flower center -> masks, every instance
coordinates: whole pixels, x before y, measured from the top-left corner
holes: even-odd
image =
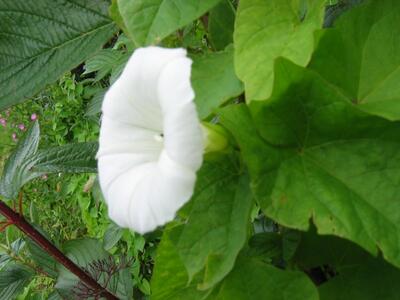
[[[163,134],[163,133],[159,134],[154,135],[154,139],[158,142],[163,142],[164,135]]]

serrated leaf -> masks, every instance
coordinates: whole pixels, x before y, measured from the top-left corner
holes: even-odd
[[[22,101],[38,92],[48,84],[54,82],[65,72],[71,69],[83,61],[104,44],[112,35],[115,30],[115,26],[107,15],[108,1],[103,0],[91,1],[61,0],[28,0],[24,1],[4,0],[0,2],[1,21],[0,26],[0,63],[2,67],[0,71],[0,110]]]
[[[212,44],[215,49],[219,50],[223,50],[227,46],[233,42],[233,37],[235,18],[236,11],[231,1],[229,0],[223,0],[218,4],[210,11],[209,16],[209,37]]]
[[[27,242],[27,247],[30,254],[30,258],[36,263],[41,270],[42,270],[52,278],[56,278],[57,276],[56,264],[57,264],[54,258],[37,245],[36,243],[29,239],[27,239],[26,244]]]
[[[95,173],[97,170],[97,163],[95,157],[98,150],[98,142],[88,142],[84,143],[69,144],[40,150],[29,160],[32,164],[32,172],[49,173],[78,173],[91,172]]]
[[[315,70],[330,83],[345,94],[359,109],[372,114],[384,117],[390,120],[400,120],[400,88],[398,84],[400,77],[400,29],[397,25],[400,21],[400,2],[395,0],[383,0],[381,1],[370,1],[366,4],[360,5],[342,16],[335,24],[335,28],[327,31],[321,38],[317,49],[310,64],[311,68]]]
[[[0,194],[9,199],[16,198],[18,194],[20,187],[30,180],[39,175],[29,171],[30,166],[26,166],[26,162],[29,157],[36,153],[39,142],[40,131],[38,122],[34,122],[23,137],[19,141],[15,149],[7,160],[0,182]]]
[[[97,72],[96,76],[96,80],[98,81],[104,78],[107,74],[111,73],[112,70],[122,57],[123,53],[119,51],[111,49],[102,49],[97,53],[86,61],[85,68],[85,72],[82,74],[88,74],[93,72]]]
[[[30,269],[20,264],[14,263],[10,263],[0,271],[0,299],[5,300],[13,300],[22,292],[24,288],[31,280],[34,274]]]
[[[103,242],[103,246],[105,250],[109,250],[117,244],[118,242],[122,237],[123,233],[123,229],[113,223],[111,223],[108,227],[104,235]]]
[[[128,31],[131,37],[135,42],[137,46],[157,44],[164,38],[206,13],[210,9],[217,4],[220,0],[204,0],[200,1],[196,0],[138,0],[134,1],[128,0],[118,0],[119,9]]]
[[[85,115],[88,116],[94,116],[100,113],[101,112],[101,108],[106,91],[106,89],[104,89],[99,91],[93,96],[93,97],[91,101],[89,102]]]
[[[276,58],[284,57],[304,67],[309,61],[314,48],[314,31],[322,27],[325,5],[325,0],[251,0],[241,0],[238,8],[234,34],[235,50],[235,65],[238,77],[245,83],[246,101],[267,99],[271,94],[274,80],[273,65]]]
[[[63,250],[64,254],[68,257],[75,263],[79,266],[84,268],[88,268],[91,263],[101,260],[109,258],[110,255],[102,248],[102,243],[98,240],[88,238],[84,239],[71,240],[67,242],[63,245]],[[67,299],[70,299],[72,289],[78,284],[79,280],[78,278],[64,267],[58,264],[58,269],[59,275],[55,286],[59,293],[63,296],[67,296]]]
[[[343,93],[316,74],[282,59],[278,61],[275,70],[277,78],[273,96],[266,102],[255,102],[251,104],[251,116],[244,106],[229,107],[222,113],[221,120],[236,136],[253,177],[253,186],[256,197],[266,215],[283,225],[307,231],[311,219],[321,234],[332,234],[352,240],[374,254],[380,249],[386,259],[400,267],[400,202],[397,196],[400,191],[400,158],[398,150],[400,146],[400,122],[391,122],[360,111]]]
[[[72,144],[50,148],[42,150],[38,150],[40,131],[38,122],[35,122],[19,142],[16,148],[7,161],[0,182],[0,194],[7,198],[11,199],[16,198],[21,187],[30,180],[47,173],[57,173],[61,172],[65,173],[96,172],[97,168],[97,164],[95,157],[98,148],[98,144],[94,142]]]
[[[218,300],[250,300],[257,299],[280,300],[288,299],[293,300],[319,300],[317,289],[304,273],[293,271],[285,271],[277,268],[253,258],[240,256],[233,270],[222,283],[219,291],[213,299]]]
[[[198,174],[197,186],[188,208],[187,221],[176,241],[176,248],[188,272],[190,280],[205,267],[205,271],[200,288],[207,289],[220,282],[233,267],[236,257],[246,241],[248,223],[252,203],[252,199],[247,176],[241,173],[233,157],[227,156],[211,162],[205,162]]]
[[[239,79],[236,77],[233,64],[233,47],[229,47],[225,51],[209,54],[199,57],[194,58],[191,77],[193,88],[195,92],[195,101],[200,118],[204,119],[208,116],[218,107],[229,99],[239,95],[243,92],[243,86]]]

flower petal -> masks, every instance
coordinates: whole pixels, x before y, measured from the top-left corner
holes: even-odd
[[[108,206],[110,218],[122,227],[128,227],[140,233],[148,232],[173,219],[178,209],[189,200],[193,192],[196,180],[196,172],[202,163],[203,147],[203,136],[193,101],[194,93],[190,82],[191,60],[187,58],[185,49],[166,49],[155,47],[149,47],[136,50],[120,77],[107,92],[103,104],[103,115],[100,136],[100,145],[97,157],[100,183]]]
[[[125,68],[120,77],[110,88],[105,97],[102,108],[103,114],[115,120],[158,131],[162,129],[162,115],[158,98],[157,89],[158,78],[163,68],[171,61],[178,58],[185,57],[186,53],[185,49],[169,49],[157,47],[149,47],[137,49],[129,60]]]
[[[171,158],[177,162],[196,171],[201,166],[203,154],[203,134],[199,122],[195,106],[193,102],[194,96],[194,92],[191,86],[190,77],[192,61],[185,57],[176,59],[168,64],[163,70],[160,76],[158,90],[161,107],[164,119],[163,129],[165,140],[165,148]]]

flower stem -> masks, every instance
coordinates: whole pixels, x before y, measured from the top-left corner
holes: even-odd
[[[89,286],[95,290],[97,294],[110,300],[118,300],[118,298],[104,288],[95,280],[90,276],[83,270],[67,257],[56,247],[50,242],[38,231],[29,223],[25,219],[22,215],[17,213],[0,200],[0,213],[6,217],[8,221],[19,228],[23,232],[39,245],[43,250],[53,257],[60,263],[79,278],[83,283]]]

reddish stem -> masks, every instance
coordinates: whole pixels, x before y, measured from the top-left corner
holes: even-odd
[[[10,224],[14,224],[34,241],[45,251],[56,259],[60,263],[79,278],[83,283],[89,286],[95,290],[97,294],[107,299],[114,300],[119,300],[116,296],[112,294],[104,288],[95,280],[61,252],[61,251],[50,242],[38,231],[30,224],[27,222],[23,216],[17,213],[10,208],[3,202],[0,199],[0,213],[5,216],[8,220]]]

